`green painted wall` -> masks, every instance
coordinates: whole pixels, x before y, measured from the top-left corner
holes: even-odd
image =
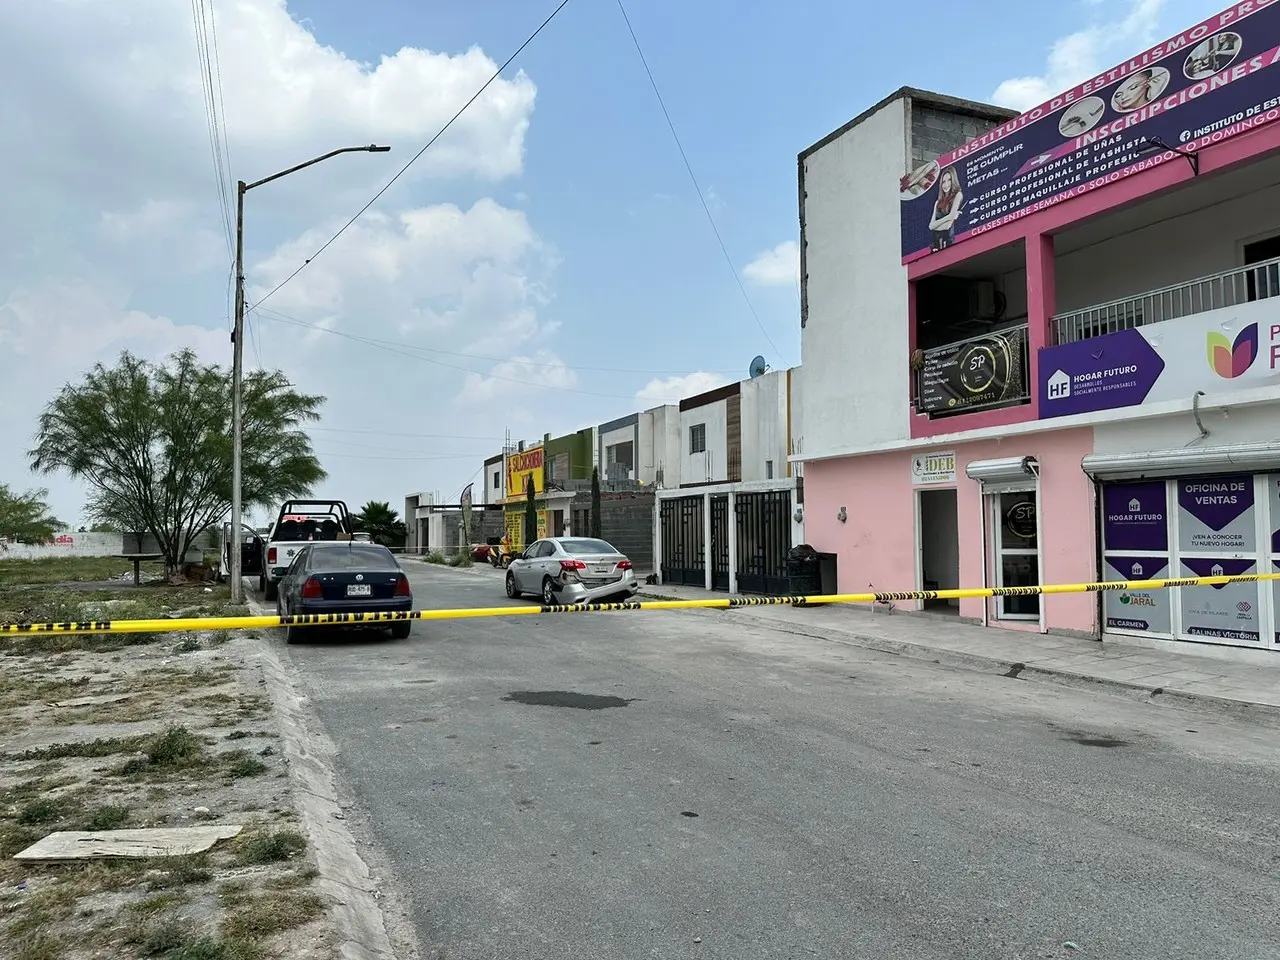
[[[591,428],[586,428],[577,432],[556,438],[544,439],[544,464],[551,473],[548,477],[557,483],[566,484],[570,480],[590,481],[593,459],[593,432]],[[568,474],[563,473],[567,467]]]

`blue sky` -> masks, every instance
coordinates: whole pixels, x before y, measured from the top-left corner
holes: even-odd
[[[331,398],[313,438],[337,491],[355,503],[433,489],[454,496],[506,433],[528,440],[602,422],[693,386],[742,377],[757,352],[779,368],[799,361],[798,292],[793,281],[758,283],[748,265],[761,254],[797,237],[796,153],[903,84],[1025,107],[1220,9],[1196,0],[1084,0],[1035,6],[991,0],[964,12],[957,4],[921,3],[908,23],[900,6],[835,3],[632,0],[627,9],[722,235],[765,330],[758,327],[717,244],[613,0],[573,0],[469,114],[346,235],[251,319],[250,363],[282,367],[303,386]],[[120,0],[108,10],[54,0],[0,11],[0,56],[31,83],[7,85],[0,102],[40,147],[0,162],[27,189],[0,199],[0,215],[29,227],[0,246],[0,344],[26,373],[0,390],[0,478],[20,487],[47,483],[59,514],[75,519],[84,494],[64,478],[31,478],[20,457],[39,407],[58,384],[127,347],[154,357],[189,343],[211,360],[230,361],[226,334],[228,255],[213,177],[191,15],[165,0]],[[501,63],[555,3],[364,0],[211,0],[216,15],[222,128],[232,176],[250,180],[337,145],[375,140],[394,146],[387,157],[347,156],[250,195],[246,231],[250,286],[259,295],[303,261],[415,152],[493,67],[477,53]]]

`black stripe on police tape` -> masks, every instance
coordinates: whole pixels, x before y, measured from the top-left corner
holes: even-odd
[[[295,626],[376,623],[422,619],[422,611],[320,614],[279,617],[281,627]],[[109,632],[114,628],[111,620],[0,624],[0,635],[54,632]],[[801,595],[729,597],[712,609],[778,605],[787,606],[825,605],[821,597],[808,597]],[[544,614],[587,612],[643,611],[647,603],[633,600],[625,602],[540,605],[538,612]],[[940,594],[954,591],[931,591],[876,592],[865,595],[880,603],[939,599]],[[1047,592],[1043,585],[984,588],[981,594],[993,597],[1041,595]],[[1131,589],[1129,581],[1082,584],[1079,592],[1100,592]],[[1158,581],[1162,588],[1200,585],[1206,578],[1177,578]],[[1233,582],[1257,582],[1265,578],[1256,574],[1243,574],[1224,578]]]

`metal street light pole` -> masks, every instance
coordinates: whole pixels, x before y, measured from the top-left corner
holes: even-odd
[[[243,603],[242,560],[242,494],[243,338],[245,307],[243,256],[243,228],[245,195],[248,191],[344,153],[363,152],[378,153],[389,152],[390,146],[371,145],[340,148],[251,183],[237,181],[236,245],[234,273],[235,277],[233,348],[232,444],[232,489],[230,559],[231,599],[234,604]]]

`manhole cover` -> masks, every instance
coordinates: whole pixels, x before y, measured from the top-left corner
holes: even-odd
[[[608,695],[596,695],[563,691],[516,691],[502,698],[505,702],[514,702],[523,704],[593,710],[623,707],[635,701]]]

